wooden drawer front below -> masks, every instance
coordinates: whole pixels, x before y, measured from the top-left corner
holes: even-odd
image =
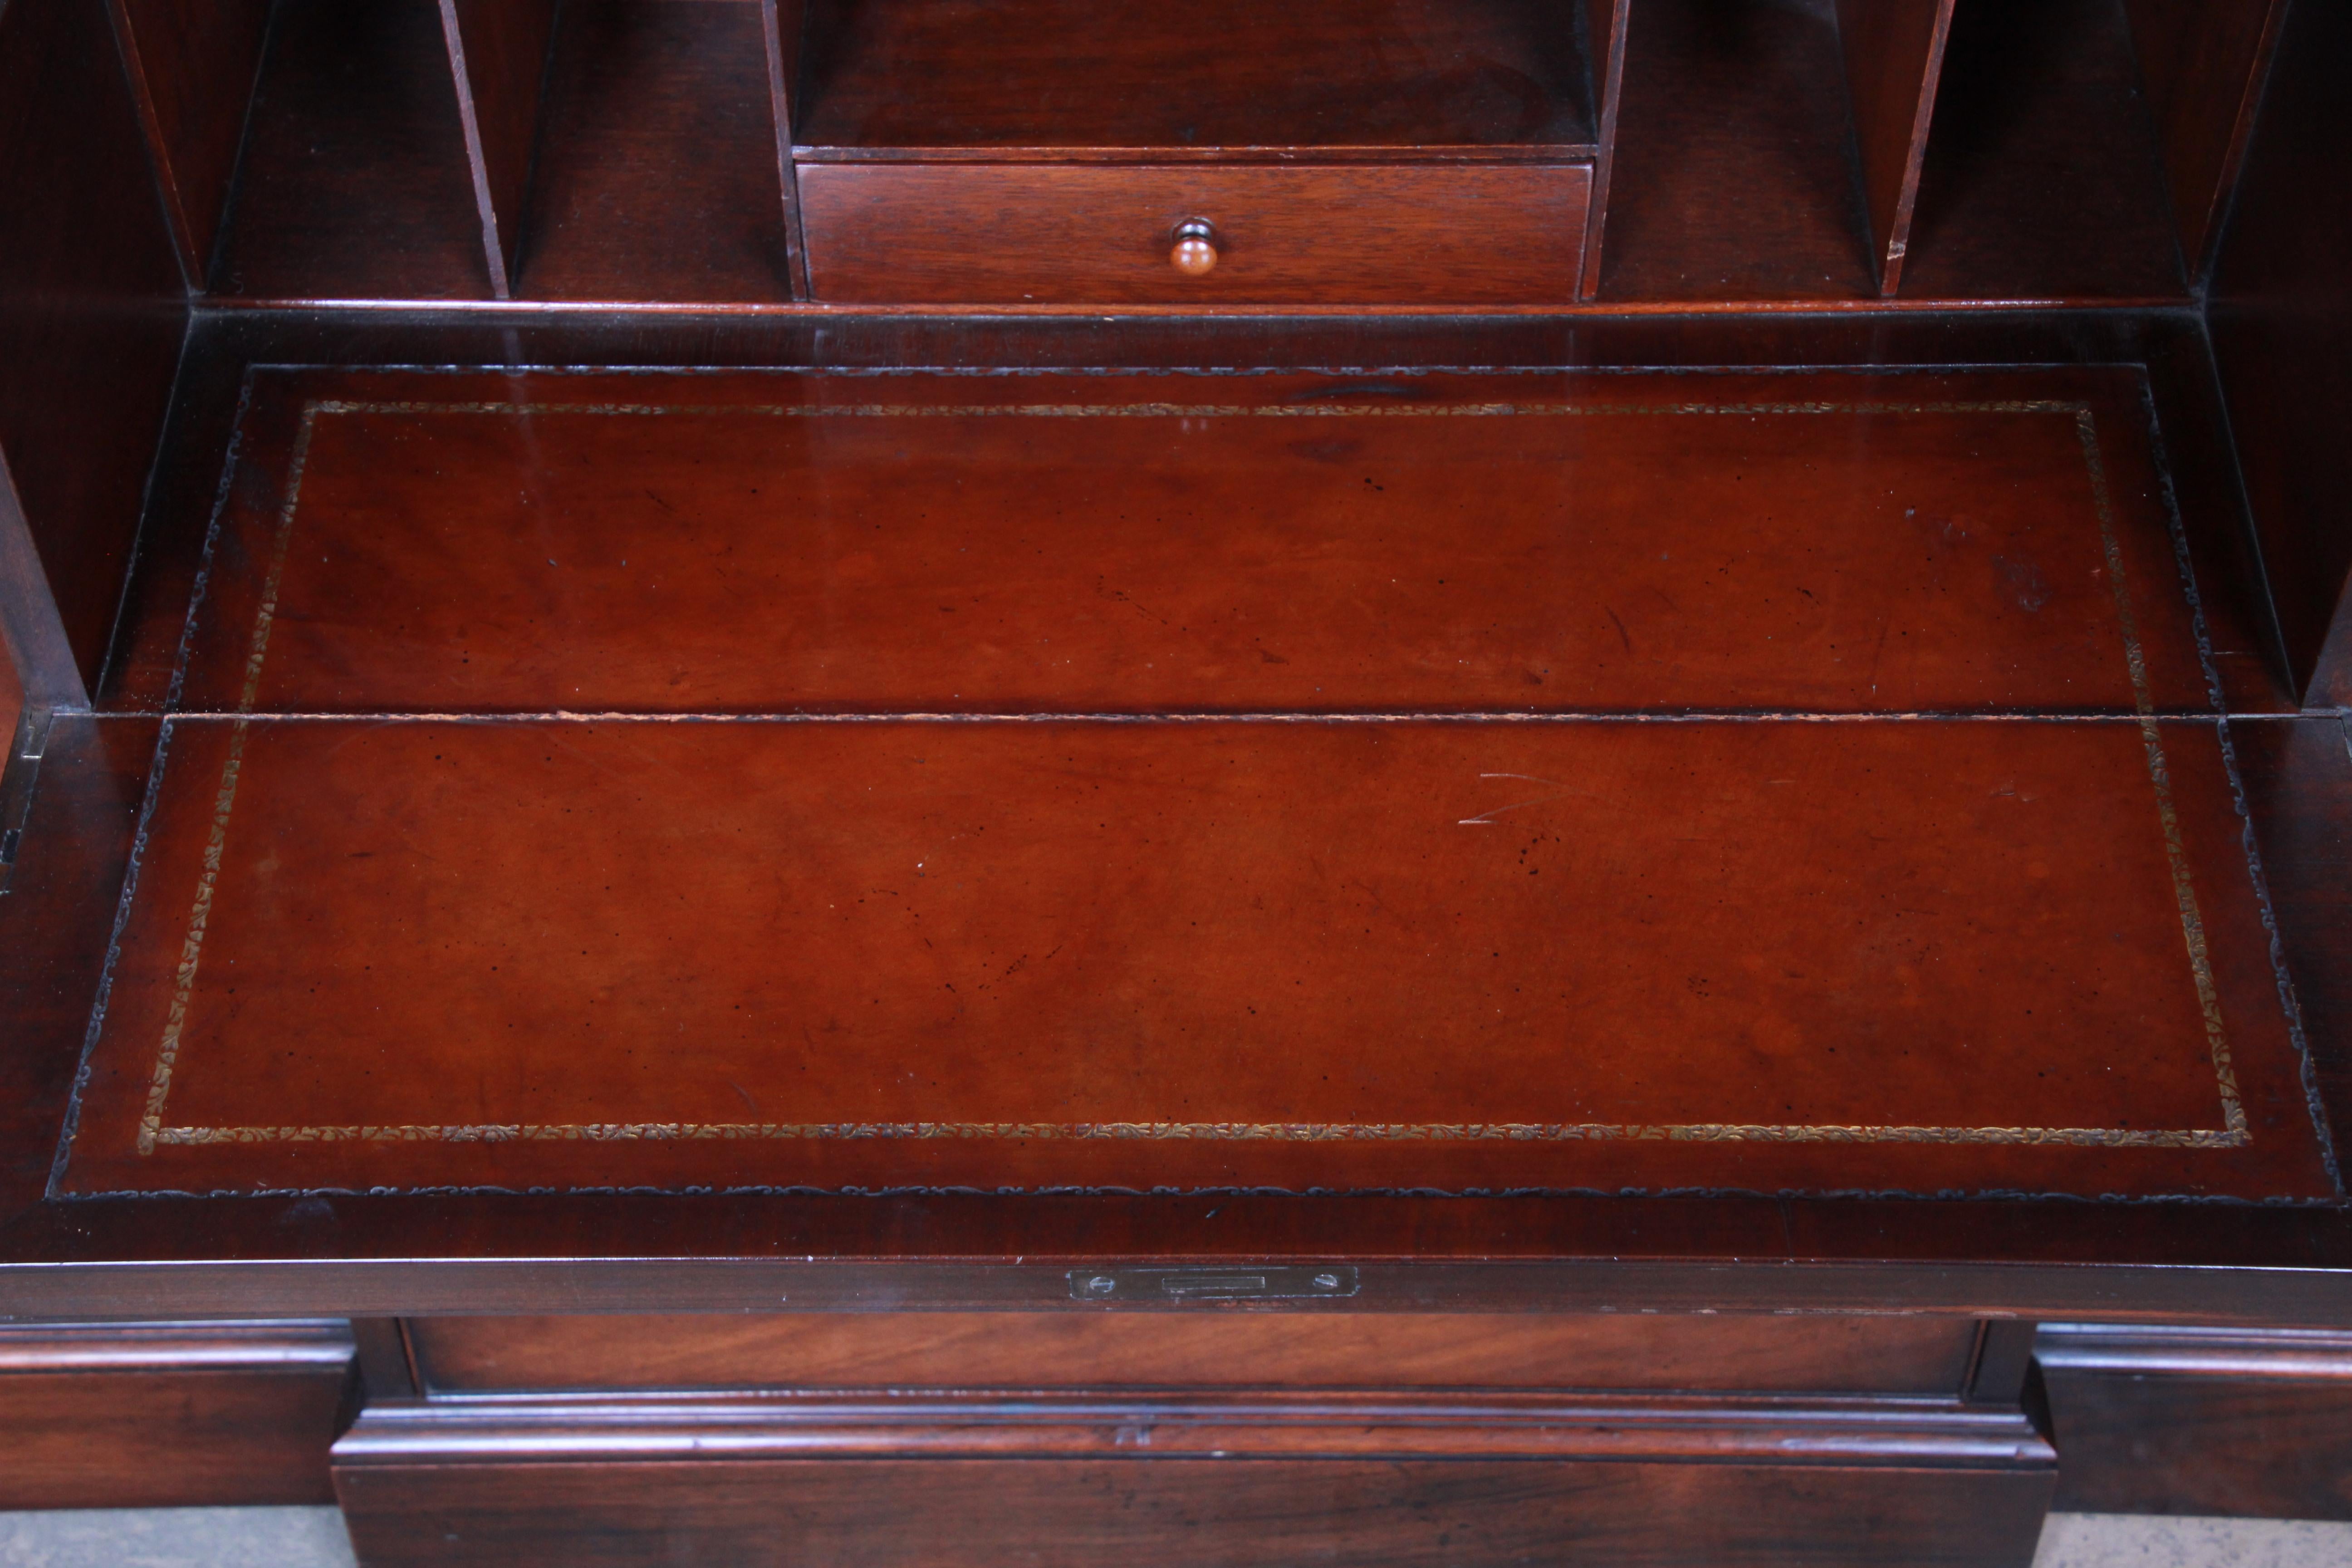
[[[424,1319],[409,1324],[422,1373],[435,1390],[948,1387],[1007,1388],[1156,1386],[1588,1388],[1647,1390],[1790,1391],[1954,1395],[1968,1373],[1978,1325],[1958,1318],[1599,1315],[1316,1314],[1215,1310],[1171,1312],[1030,1312],[814,1313],[734,1316]]]
[[[813,292],[819,300],[857,303],[1510,303],[1570,301],[1578,289],[1591,181],[1589,164],[1325,167],[805,163],[797,174]],[[1181,273],[1170,260],[1178,226],[1197,218],[1212,224],[1219,258],[1202,276]]]
[[[354,1352],[349,1328],[339,1320],[278,1322],[19,1324],[0,1326],[0,1510],[310,1504],[332,1501],[327,1462]]]

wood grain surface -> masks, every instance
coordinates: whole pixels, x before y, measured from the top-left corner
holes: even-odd
[[[326,1458],[347,1388],[352,1341],[340,1321],[152,1324],[0,1324],[0,1503],[11,1509],[174,1507],[317,1504],[332,1500]]]
[[[2017,1415],[1968,1414],[1934,1402],[1600,1401],[1577,1409],[1459,1394],[1434,1400],[1202,1402],[801,1401],[524,1403],[446,1402],[369,1412],[336,1448],[336,1487],[365,1562],[640,1562],[656,1549],[687,1560],[870,1563],[958,1559],[1076,1564],[1118,1552],[1175,1549],[1222,1563],[1278,1564],[1310,1552],[1328,1562],[1507,1563],[1569,1549],[1644,1564],[1785,1562],[1786,1543],[1801,1541],[1807,1562],[2024,1563],[2052,1484],[2049,1451]]]
[[[1840,0],[1837,9],[1860,169],[1880,291],[1891,297],[1899,291],[1931,121],[1954,10],[1954,0]]]
[[[940,0],[811,0],[796,140],[814,151],[1044,149],[1218,150],[1366,146],[1433,150],[1502,147],[1591,155],[1594,123],[1583,40],[1574,9],[1520,0],[1307,0],[1283,6],[1212,0],[1180,9],[1142,0],[1053,0],[1014,7],[978,7]]]
[[[2046,1326],[2036,1347],[2061,1458],[2058,1506],[2074,1510],[2296,1519],[2352,1519],[2352,1334],[2315,1331],[2253,1331],[2063,1324]]]
[[[524,230],[526,195],[537,142],[549,52],[556,20],[556,0],[440,0],[439,9],[493,296],[510,298]]]
[[[431,0],[289,0],[278,6],[253,102],[238,180],[211,285],[217,294],[299,299],[464,300],[491,297],[481,221],[438,6]]]
[[[149,138],[186,277],[198,285],[206,278],[227,201],[272,9],[270,0],[110,0]]]
[[[2352,202],[2341,174],[2352,149],[2331,108],[2339,80],[2329,65],[2352,45],[2352,19],[2340,8],[2305,4],[2289,11],[2263,121],[2248,150],[2244,182],[2214,271],[2210,329],[2234,438],[2296,689],[2314,707],[2352,708],[2352,537],[2338,503],[2347,469],[2338,416],[2352,390],[2343,298],[2346,245],[2352,240]]]
[[[1580,274],[1591,169],[1588,164],[1105,165],[803,163],[797,176],[812,292],[816,300],[854,303],[1369,303],[1440,305],[1573,301]],[[1192,218],[1213,224],[1221,258],[1209,274],[1190,278],[1170,265],[1174,229]]]
[[[70,700],[98,684],[140,524],[142,500],[171,392],[174,363],[188,318],[185,288],[130,87],[105,7],[80,0],[31,0],[0,13],[0,450],[25,527],[1,567],[0,599],[39,595],[48,605],[1,611],[19,631],[36,620],[62,634],[72,664],[61,669],[55,637],[46,636],[28,676],[54,700]],[[38,567],[21,559],[27,539]]]
[[[792,298],[784,209],[778,200],[777,142],[759,5],[673,4],[664,0],[584,0],[563,8],[551,61],[520,290],[530,298],[604,300],[783,300]]]
[[[1855,165],[1837,19],[1832,0],[1727,5],[1715,0],[1643,0],[1637,24],[1629,27],[1623,93],[1599,283],[1602,300],[1712,298],[1723,300],[1848,299],[1876,295],[1876,279]]]
[[[948,1313],[551,1318],[421,1318],[409,1324],[421,1369],[432,1390],[775,1388],[1434,1387],[1774,1390],[1951,1395],[1958,1391],[1978,1343],[1978,1326],[1965,1319],[1536,1314],[1483,1319],[1473,1327],[1444,1314],[1318,1315],[1227,1310],[1193,1313]]]

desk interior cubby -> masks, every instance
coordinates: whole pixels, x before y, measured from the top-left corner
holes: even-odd
[[[2186,299],[2243,138],[2246,74],[2264,58],[2266,0],[2187,8],[2160,0],[1591,0],[1557,6],[1530,0],[1304,0],[1282,7],[1224,0],[1179,9],[1132,0],[120,0],[127,37],[235,12],[201,59],[159,46],[141,55],[160,134],[178,142],[164,171],[188,270],[221,295],[256,299],[476,299],[738,303],[837,302],[805,264],[802,170],[847,164],[1062,168],[1207,165],[1461,169],[1511,163],[1590,170],[1590,195],[1517,195],[1513,217],[1583,257],[1547,302]],[[1035,230],[1043,254],[1083,242],[1112,208],[972,172],[948,175],[1017,238],[1043,200],[1076,231]],[[1373,205],[1400,216],[1330,243],[1379,246],[1409,270],[1424,197],[1339,184],[1318,199],[1337,214]],[[1365,302],[1350,284],[1310,264],[1289,293],[1176,292],[1169,304]],[[1142,298],[1081,268],[1076,281],[972,293],[965,302],[1087,304]],[[936,184],[876,175],[860,198],[904,215],[939,204]],[[898,271],[867,269],[869,303],[956,303],[913,293]],[[1437,265],[1429,303],[1481,303],[1477,289],[1455,299]],[[869,242],[900,251],[910,238],[886,223]],[[1418,233],[1459,226],[1454,214],[1433,210]]]
[[[956,157],[1130,158],[1374,155],[1590,159],[1598,153],[1589,61],[1579,7],[1530,0],[1305,0],[1283,5],[1229,0],[1178,7],[1147,0],[810,0],[796,79],[794,156],[805,160]]]

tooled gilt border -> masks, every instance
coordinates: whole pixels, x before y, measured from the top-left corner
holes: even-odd
[[[2234,1148],[2250,1142],[2113,518],[2109,487],[2090,405],[2077,401],[2026,400],[1919,403],[1483,404],[1417,408],[1390,405],[712,405],[310,400],[301,413],[194,901],[135,1146],[143,1156],[162,1146],[352,1142],[444,1142],[912,1139],[1154,1140],[1234,1142],[1581,1142],[1635,1141],[2040,1145],[2148,1148]],[[320,415],[363,414],[641,416],[743,414],[777,416],[1287,417],[1604,416],[1608,416],[2003,413],[2073,415],[2084,459],[2181,925],[2223,1113],[2222,1129],[2187,1129],[1693,1124],[1106,1122],[600,1123],[203,1127],[163,1122],[198,973],[243,759],[314,430]]]

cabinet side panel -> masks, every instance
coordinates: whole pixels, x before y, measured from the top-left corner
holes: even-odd
[[[2210,330],[2242,470],[2294,678],[2309,706],[2352,706],[2352,603],[2346,593],[2352,572],[2352,453],[2342,438],[2343,409],[2352,405],[2352,200],[2345,176],[2352,159],[2352,126],[2339,111],[2342,62],[2352,48],[2352,9],[2329,4],[2300,4],[2288,16],[2232,216],[2216,264],[2210,306]]]
[[[56,605],[84,684],[94,686],[104,658],[168,397],[187,309],[184,283],[115,39],[101,0],[17,0],[0,12],[0,439],[40,568]]]

